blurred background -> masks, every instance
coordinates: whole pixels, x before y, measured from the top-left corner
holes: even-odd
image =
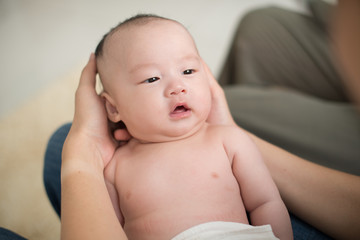
[[[0,225],[31,239],[59,239],[60,223],[46,196],[42,181],[43,158],[47,142],[50,136],[61,124],[71,121],[73,114],[74,94],[81,71],[89,56],[105,33],[119,22],[138,13],[153,13],[180,21],[188,28],[195,40],[201,55],[210,67],[216,77],[219,74],[236,26],[243,15],[252,9],[270,5],[276,5],[296,11],[303,11],[303,1],[289,0],[176,0],[116,0],[64,0],[60,1],[50,0],[0,0],[0,153]]]

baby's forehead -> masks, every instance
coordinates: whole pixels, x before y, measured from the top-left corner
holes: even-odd
[[[154,19],[146,21],[135,22],[127,23],[118,27],[109,35],[109,39],[116,37],[120,37],[130,39],[137,35],[145,32],[150,33],[160,30],[161,34],[166,35],[168,31],[165,30],[170,28],[172,32],[176,31],[180,34],[188,35],[192,38],[190,34],[186,28],[180,23],[176,21],[169,19],[154,18]],[[152,37],[151,35],[146,37]]]
[[[190,42],[196,49],[195,43],[191,35],[185,27],[181,24],[173,20],[165,19],[158,19],[156,18],[150,21],[134,23],[128,23],[113,30],[113,32],[109,35],[104,47],[108,53],[112,52],[113,48],[120,45],[124,45],[123,49],[129,49],[129,45],[134,46],[138,41],[142,41],[147,38],[150,42],[150,38],[158,37],[159,34],[161,34],[161,41],[166,41],[172,37],[173,37],[173,34],[179,34],[181,39],[183,37],[190,41],[183,41],[184,43]]]

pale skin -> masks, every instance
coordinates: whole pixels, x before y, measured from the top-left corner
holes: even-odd
[[[206,222],[221,221],[249,224],[246,214],[247,209],[253,225],[271,225],[276,236],[282,239],[293,239],[290,221],[286,208],[256,146],[243,130],[231,125],[211,124],[207,122],[211,107],[210,75],[199,55],[191,36],[180,24],[172,21],[158,19],[144,25],[123,27],[111,36],[104,46],[104,54],[98,61],[98,69],[106,90],[102,95],[105,99],[109,119],[115,122],[123,120],[132,138],[127,144],[116,150],[112,159],[105,169],[105,179],[114,208],[127,236],[131,239],[169,239],[189,228]]]
[[[63,149],[62,178],[62,196],[61,239],[127,239],[113,209],[111,201],[107,191],[103,174],[104,167],[111,159],[117,146],[109,135],[106,112],[102,99],[96,94],[95,87],[96,63],[93,54],[82,72],[76,96],[76,106],[73,124]],[[316,165],[283,150],[255,136],[250,134],[261,153],[272,175],[289,210],[300,216],[306,221],[333,237],[339,239],[356,239],[360,234],[360,229],[358,228],[360,207],[360,177],[347,174]],[[234,124],[222,90],[215,80],[211,83],[212,99],[211,112],[207,121],[218,124]],[[356,51],[349,51],[341,53],[341,47],[337,50],[347,59],[347,55],[351,55],[356,62],[360,62],[360,53]],[[128,140],[131,136],[125,131],[119,130],[114,133],[116,140]],[[358,36],[360,28],[351,28],[356,22],[352,25],[347,25],[351,29],[344,35],[351,39],[351,34]],[[359,1],[339,1],[345,8],[358,9],[353,6]],[[356,80],[357,76],[348,81],[354,92],[360,92]],[[356,72],[360,68],[352,68],[350,64],[346,68],[351,68],[354,73],[348,75],[359,76]],[[338,14],[346,15],[350,12],[344,10]],[[352,17],[360,17],[359,13]],[[337,22],[341,27],[341,21]]]

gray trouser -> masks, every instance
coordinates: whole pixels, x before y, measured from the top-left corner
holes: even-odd
[[[336,68],[335,59],[331,50],[331,40],[328,33],[327,17],[332,7],[315,0],[312,6],[313,14],[309,16],[273,7],[253,11],[245,16],[238,27],[221,75],[218,81],[223,85],[233,117],[239,125],[266,140],[310,161],[340,170],[355,174],[360,176],[360,115],[348,100],[347,95],[342,83],[341,77]]]

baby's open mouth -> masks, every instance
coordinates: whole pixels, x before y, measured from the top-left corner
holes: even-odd
[[[171,117],[176,119],[180,119],[188,117],[191,115],[191,108],[189,108],[186,104],[182,104],[180,103],[176,105],[175,105],[172,112],[170,114]]]
[[[185,112],[189,110],[189,108],[188,108],[184,105],[180,105],[176,107],[173,111],[173,113],[178,113]]]

